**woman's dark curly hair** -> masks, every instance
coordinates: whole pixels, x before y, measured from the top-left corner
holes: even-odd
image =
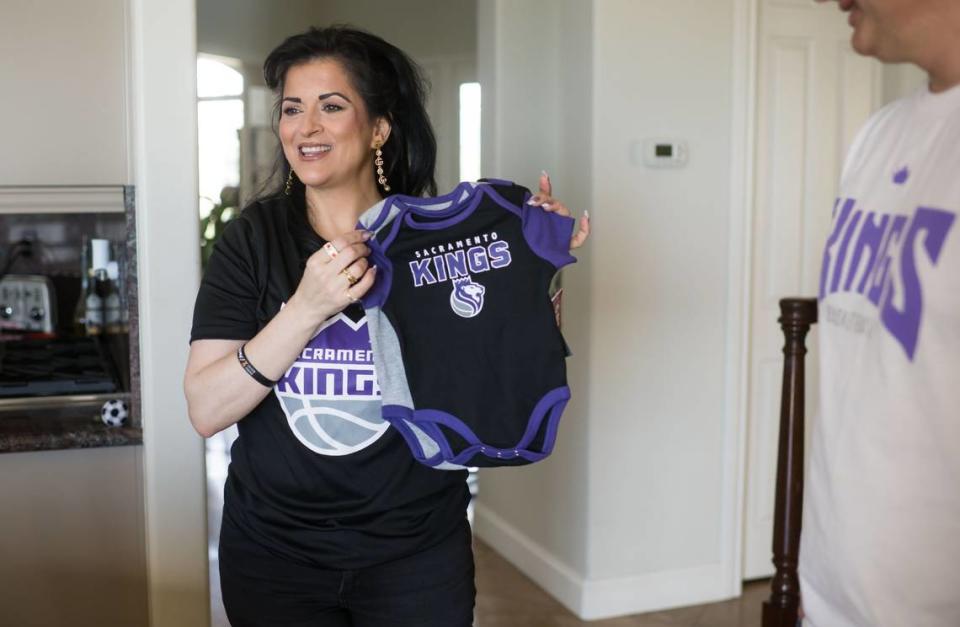
[[[348,26],[332,26],[321,28],[313,27],[303,33],[289,37],[269,54],[263,68],[266,83],[277,95],[274,120],[279,120],[284,82],[288,70],[295,65],[317,59],[334,59],[342,64],[353,86],[361,97],[372,120],[382,116],[391,123],[391,133],[382,148],[386,174],[393,193],[419,196],[436,194],[435,168],[437,151],[434,133],[425,108],[427,84],[418,65],[404,52],[375,35]],[[277,165],[278,185],[275,194],[282,190],[290,169],[281,149]],[[371,161],[370,177],[377,178]]]

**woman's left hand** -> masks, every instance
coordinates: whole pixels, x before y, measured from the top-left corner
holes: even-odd
[[[552,197],[552,186],[548,175],[544,172],[540,175],[539,192],[528,199],[528,204],[540,207],[546,211],[557,213],[564,216],[572,216],[571,211],[560,201]],[[578,248],[585,243],[590,233],[589,211],[584,211],[583,216],[579,219],[577,232],[570,239],[570,250]]]

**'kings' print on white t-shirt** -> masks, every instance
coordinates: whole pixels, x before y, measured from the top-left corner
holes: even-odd
[[[805,490],[799,566],[805,627],[957,627],[960,623],[960,597],[957,593],[956,567],[960,560],[960,329],[960,109],[960,85],[940,94],[923,91],[887,106],[872,117],[858,135],[846,161],[823,256],[819,287],[819,410],[813,413]]]
[[[867,298],[880,312],[879,322],[897,340],[912,361],[916,350],[923,312],[923,288],[918,271],[918,264],[937,265],[946,240],[955,222],[956,214],[943,208],[920,206],[915,208],[912,215],[884,213],[861,206],[855,198],[842,198],[835,202],[833,228],[827,242],[822,264],[819,293],[820,300],[837,292],[856,292]],[[843,326],[854,332],[874,332],[867,318],[828,304],[823,313],[825,322]],[[903,185],[909,181],[910,167],[904,167],[892,175],[892,184]]]

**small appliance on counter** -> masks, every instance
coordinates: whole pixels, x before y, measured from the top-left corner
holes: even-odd
[[[52,281],[45,276],[33,275],[6,275],[0,281],[0,332],[7,334],[43,334],[53,336],[56,326],[56,298]]]

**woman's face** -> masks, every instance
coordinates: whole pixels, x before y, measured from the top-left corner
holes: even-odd
[[[373,181],[373,151],[376,145],[384,142],[390,130],[383,120],[370,120],[365,104],[353,87],[343,66],[334,59],[316,59],[292,66],[285,75],[278,134],[287,160],[300,180],[309,187],[327,188],[371,185]]]

